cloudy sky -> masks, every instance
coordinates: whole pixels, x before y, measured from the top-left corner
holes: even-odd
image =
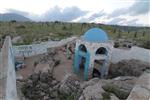
[[[0,13],[14,13],[18,14],[23,15],[33,20],[38,21],[52,21],[59,20],[57,21],[77,22],[92,22],[108,24],[128,25],[133,26],[150,26],[150,0],[0,0]]]

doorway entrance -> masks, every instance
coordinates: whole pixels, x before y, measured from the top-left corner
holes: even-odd
[[[102,73],[101,72],[104,62],[104,60],[95,60],[94,62],[94,66],[93,70],[92,75],[93,78],[97,77],[100,78]]]

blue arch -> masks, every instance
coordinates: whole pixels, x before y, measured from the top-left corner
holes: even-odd
[[[106,32],[103,30],[99,28],[93,28],[89,30],[84,34],[83,38],[85,41],[96,42],[103,42],[108,41],[108,37]]]
[[[74,62],[73,67],[74,73],[78,74],[79,72],[79,65],[81,61],[81,57],[85,57],[86,61],[84,67],[84,80],[88,80],[89,69],[90,57],[90,53],[87,51],[86,53],[81,51],[78,49],[79,50],[75,50]]]

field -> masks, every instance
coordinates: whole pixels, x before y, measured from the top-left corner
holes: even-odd
[[[135,41],[140,44],[142,44],[150,40],[150,27],[133,27],[125,26],[109,25],[90,23],[69,23],[56,21],[54,22],[18,22],[14,20],[13,21],[7,22],[0,22],[0,35],[1,41],[0,39],[1,43],[6,35],[10,35],[13,38],[19,36],[21,37],[21,40],[14,44],[16,45],[25,44],[38,43],[42,41],[53,40],[59,40],[67,37],[74,36],[80,36],[84,34],[87,30],[93,27],[98,27],[104,30],[108,33],[109,38],[114,40],[119,39],[123,39],[131,41]]]

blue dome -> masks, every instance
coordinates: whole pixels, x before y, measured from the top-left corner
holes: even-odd
[[[108,37],[106,32],[101,29],[97,28],[93,28],[89,30],[84,34],[83,38],[85,41],[96,42],[103,42],[108,41]]]

